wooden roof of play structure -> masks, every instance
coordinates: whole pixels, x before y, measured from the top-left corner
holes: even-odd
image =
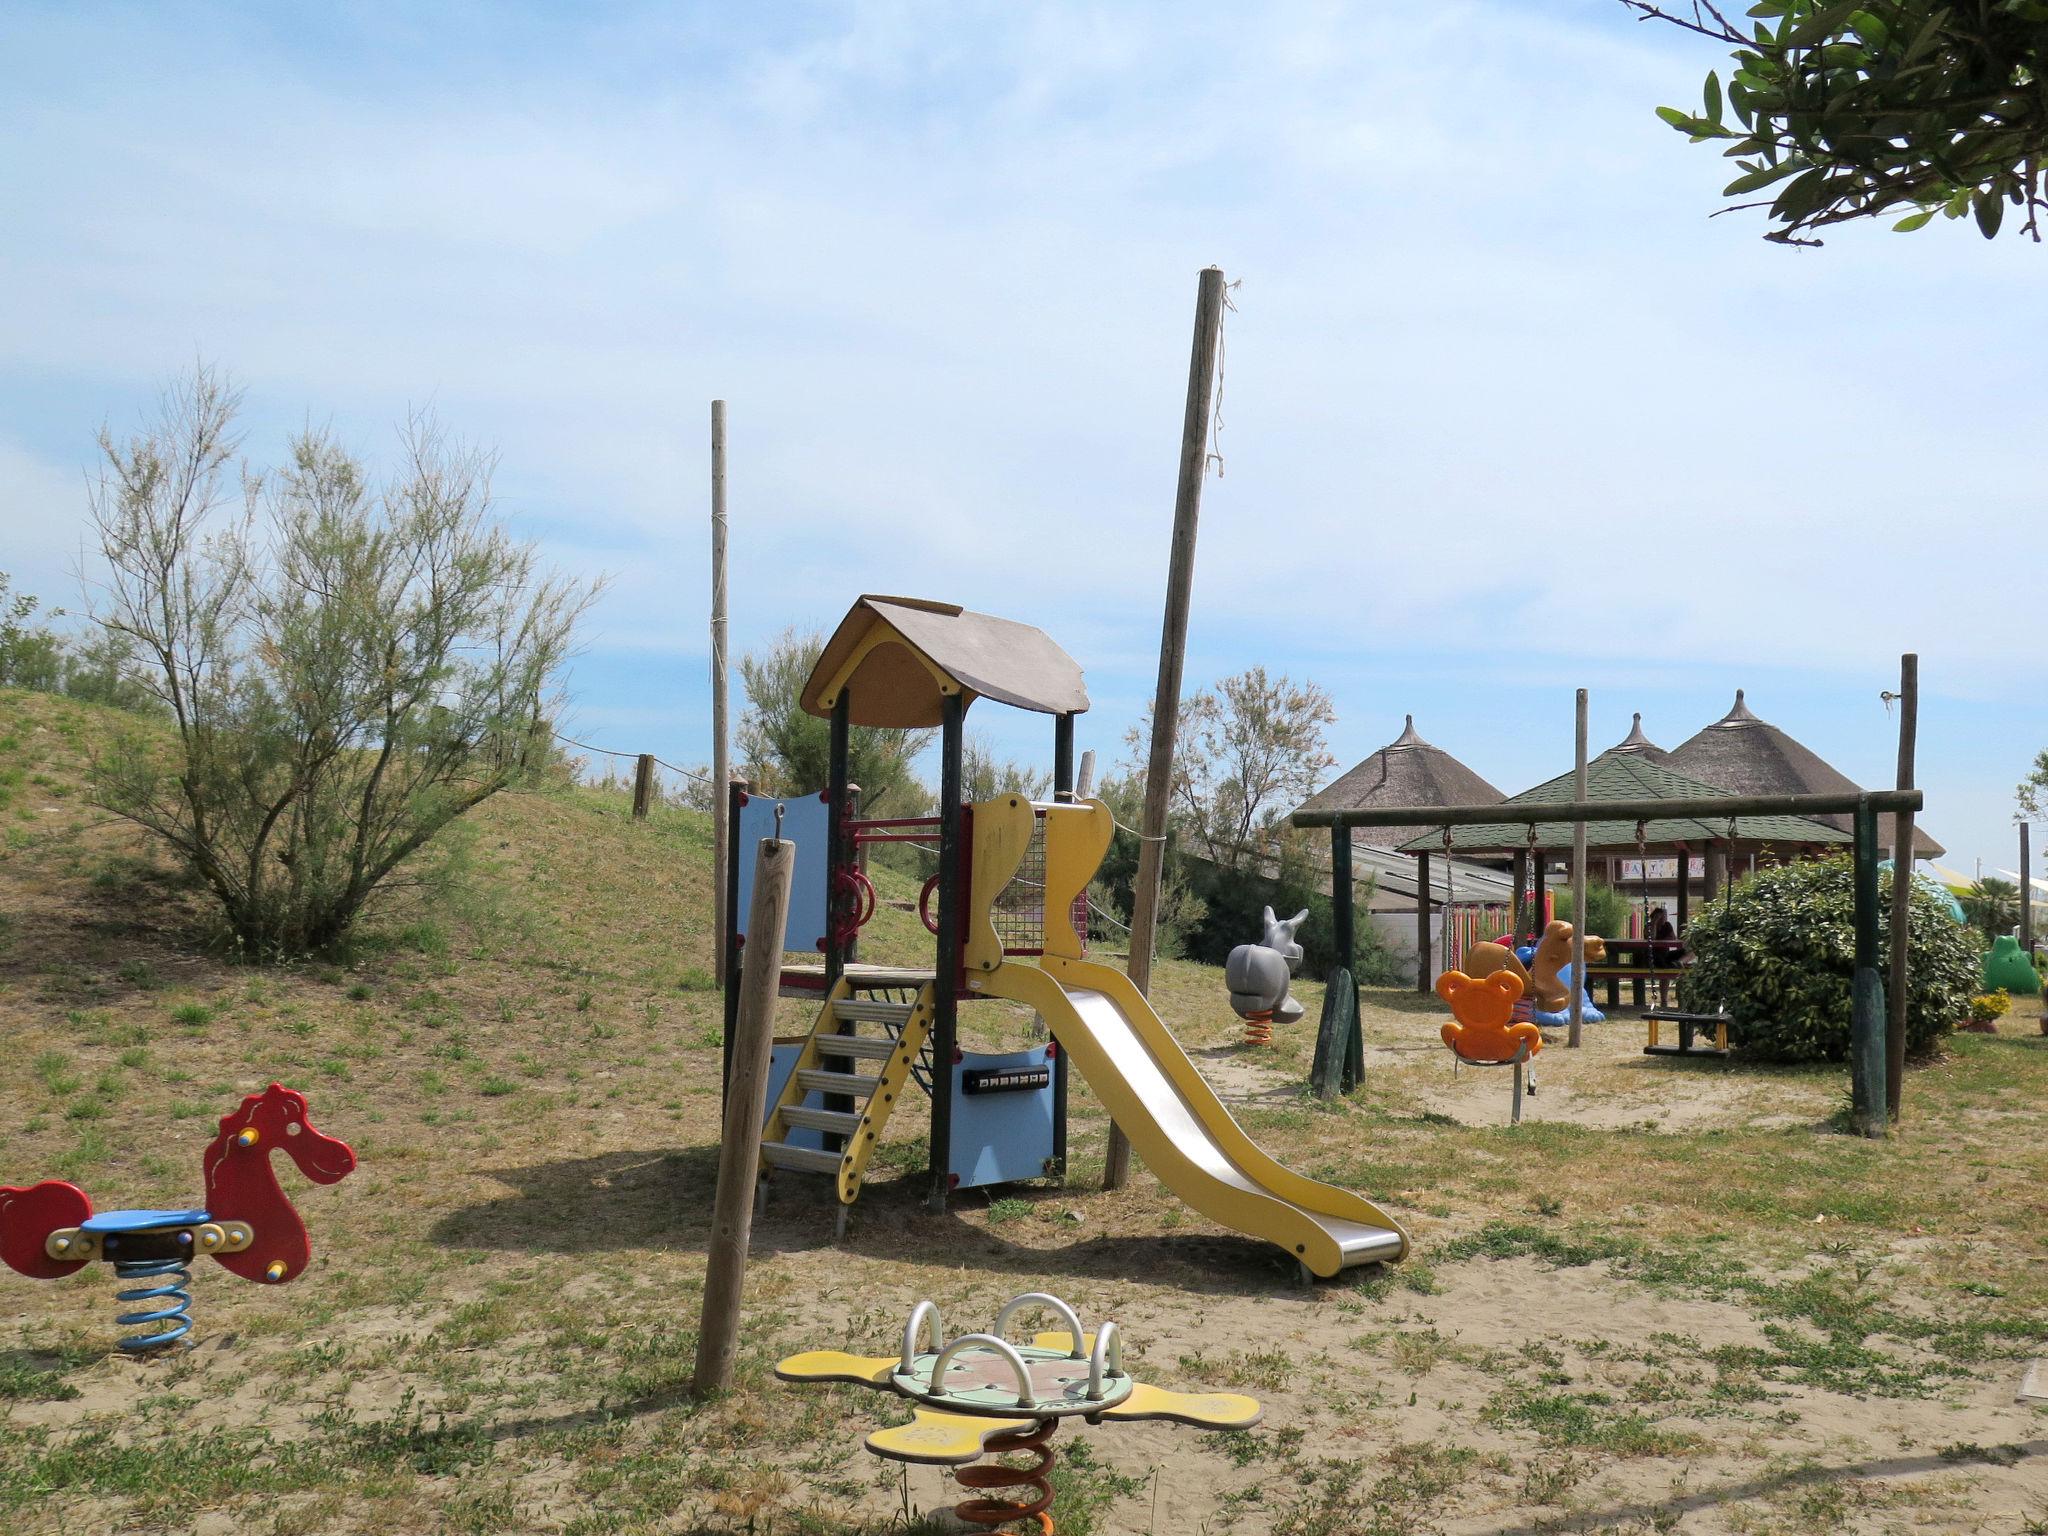
[[[1450,754],[1424,741],[1415,731],[1412,714],[1407,716],[1403,733],[1305,801],[1297,810],[1354,810],[1379,805],[1405,806],[1495,803],[1504,799],[1504,794]],[[1355,839],[1387,843],[1407,834],[1407,829],[1366,827],[1354,828]]]
[[[1656,800],[1716,797],[1723,789],[1660,766],[1638,753],[1606,753],[1588,765],[1587,801],[1640,800],[1645,803],[1644,845],[1651,851],[1668,852],[1681,843],[1697,851],[1713,841],[1749,851],[1764,846],[1791,848],[1848,844],[1852,837],[1821,820],[1785,815],[1737,817],[1731,845],[1728,822],[1655,817]],[[1529,826],[1503,822],[1453,828],[1452,850],[1461,854],[1510,855],[1531,846]],[[1635,822],[1590,822],[1587,827],[1587,848],[1605,852],[1633,851],[1638,847]],[[1574,773],[1567,772],[1510,798],[1507,804],[1570,804],[1574,797]],[[1573,827],[1565,821],[1534,826],[1534,847],[1542,851],[1570,850],[1573,842]],[[1441,830],[1432,830],[1399,845],[1402,852],[1438,851],[1443,847]]]
[[[1633,715],[1632,728],[1625,738],[1598,755],[1597,761],[1617,755],[1633,755],[1661,767],[1670,767],[1671,753],[1651,742],[1642,730],[1642,715],[1638,712]]]
[[[1743,691],[1738,689],[1731,710],[1719,721],[1703,729],[1669,753],[1669,767],[1729,792],[1751,794],[1856,792],[1860,787],[1782,730],[1757,718],[1746,706]],[[1946,849],[1917,825],[1914,830],[1915,858],[1939,857]],[[1878,820],[1878,846],[1888,854],[1893,833],[1892,819],[1885,815]],[[1851,831],[1852,817],[1842,815],[1819,818],[1843,833]]]
[[[814,716],[829,717],[841,691],[849,692],[849,723],[877,727],[924,727],[941,723],[943,698],[958,694],[964,707],[982,696],[1022,709],[1056,715],[1083,712],[1090,707],[1080,666],[1041,630],[1029,625],[966,610],[956,605],[892,596],[864,595],[855,602],[826,645],[801,697],[802,708]]]

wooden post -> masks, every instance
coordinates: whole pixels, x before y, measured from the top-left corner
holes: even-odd
[[[1334,1030],[1335,1070],[1341,1092],[1351,1092],[1362,1079],[1362,1031],[1355,980],[1356,922],[1351,831],[1347,828],[1332,828],[1332,909],[1335,962],[1326,976],[1323,1017],[1328,1028]],[[1324,1050],[1319,1033],[1319,1054]]]
[[[1200,273],[1180,459],[1138,859],[1134,881],[1128,974],[1141,993],[1148,991],[1156,937],[1157,910],[1163,872],[1165,830],[1172,779],[1201,495],[1206,471],[1216,359],[1223,309],[1224,281],[1221,269],[1209,266]],[[1131,1151],[1122,1129],[1112,1124],[1106,1154],[1104,1188],[1118,1189],[1128,1181]]]
[[[1094,791],[1095,763],[1095,752],[1091,749],[1082,753],[1074,792],[1077,800],[1084,801],[1090,798]]]
[[[1057,1175],[1063,1182],[1068,1152],[1068,1128],[1070,1087],[1068,1054],[1063,1050],[1056,1050],[1052,1060],[1053,1122],[1053,1159]],[[1073,803],[1076,799],[1074,772],[1074,715],[1065,712],[1056,718],[1052,790],[1055,803]],[[1087,936],[1084,930],[1079,936],[1085,949]],[[1092,753],[1087,768],[1092,774]],[[1034,1032],[1034,1039],[1042,1037]]]
[[[1908,975],[1910,950],[1910,898],[1914,860],[1914,814],[1907,810],[1893,815],[1893,876],[1886,1054],[1886,1108],[1893,1122],[1900,1117],[1907,1038]],[[1913,789],[1917,727],[1917,654],[1908,653],[1901,656],[1900,713],[1896,789]]]
[[[953,1067],[956,1047],[960,948],[961,904],[967,893],[961,887],[963,701],[956,691],[942,698],[939,868],[936,907],[939,932],[937,936],[932,1039],[931,1103],[927,1203],[934,1212],[944,1212],[950,1190]]]
[[[1888,1075],[1884,984],[1878,966],[1878,887],[1876,814],[1865,801],[1855,813],[1853,861],[1854,917],[1854,957],[1850,1054],[1853,1122],[1857,1133],[1869,1137],[1883,1137],[1887,1130],[1886,1090]]]
[[[699,1339],[692,1390],[699,1397],[729,1389],[732,1380],[753,1208],[752,1187],[756,1181],[780,970],[767,964],[745,968],[715,1194]],[[779,954],[785,930],[796,849],[789,840],[763,839],[758,846],[748,926],[748,934],[765,953]]]
[[[1529,882],[1528,869],[1530,855],[1526,849],[1516,849],[1512,855],[1511,866],[1514,888],[1514,895],[1511,905],[1511,931],[1508,948],[1512,949],[1520,942],[1525,929],[1525,904]]]
[[[830,715],[828,746],[828,804],[827,845],[824,851],[826,889],[832,891],[834,877],[846,860],[846,832],[850,779],[850,686],[840,688]],[[824,949],[824,987],[828,995],[843,973],[847,958],[833,931],[835,926],[830,920],[831,905],[828,893],[828,918]]]
[[[1571,883],[1573,910],[1573,930],[1571,957],[1573,982],[1569,995],[1568,1048],[1581,1046],[1583,1003],[1586,987],[1587,829],[1584,821],[1573,824]],[[1582,687],[1576,691],[1574,798],[1578,803],[1586,801],[1588,781],[1588,691]]]
[[[641,754],[637,757],[632,799],[632,818],[637,821],[647,819],[653,791],[654,757],[650,754]]]
[[[1689,875],[1690,853],[1688,844],[1680,843],[1677,847],[1677,884],[1675,930],[1682,938],[1689,920],[1690,879]]]
[[[714,870],[722,872],[727,864],[729,831],[727,783],[731,777],[728,720],[728,645],[726,453],[726,408],[723,399],[711,403],[711,543],[712,577],[710,628],[713,745],[711,760]],[[721,875],[714,879],[714,932],[724,934],[728,925],[726,883]],[[729,957],[722,946],[715,957],[714,978],[722,986],[725,981]]]
[[[1431,906],[1432,861],[1429,852],[1419,852],[1416,856],[1417,915],[1417,993],[1427,995],[1433,992]]]
[[[1347,828],[1333,828],[1331,849],[1333,941],[1335,964],[1351,970],[1355,960],[1355,906],[1351,831]]]
[[[2032,893],[2031,873],[2030,826],[2024,819],[2018,824],[2020,892],[2021,903],[2019,925],[2019,937],[2021,950],[2031,965],[2033,958]]]
[[[1726,853],[1718,838],[1709,841],[1704,854],[1705,869],[1703,887],[1703,898],[1709,905],[1719,895],[1726,877]]]
[[[1055,718],[1055,730],[1053,778],[1053,796],[1056,802],[1069,802],[1073,801],[1074,769],[1074,716],[1070,713],[1062,713]]]

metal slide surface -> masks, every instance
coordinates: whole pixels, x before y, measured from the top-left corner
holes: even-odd
[[[983,993],[1027,1003],[1043,1016],[1056,1039],[1161,1182],[1190,1207],[1225,1226],[1281,1246],[1319,1276],[1330,1277],[1349,1267],[1405,1258],[1409,1238],[1398,1223],[1365,1198],[1290,1172],[1258,1149],[1243,1132],[1149,1004],[1122,972],[1085,961],[1047,956],[1042,969],[1009,963],[968,984]]]

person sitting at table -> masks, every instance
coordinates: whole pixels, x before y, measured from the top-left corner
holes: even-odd
[[[1652,969],[1677,964],[1679,956],[1676,931],[1663,906],[1653,907],[1649,915],[1647,937],[1651,942],[1648,948],[1648,960]],[[1660,1009],[1669,1006],[1669,980],[1661,977],[1656,982]]]

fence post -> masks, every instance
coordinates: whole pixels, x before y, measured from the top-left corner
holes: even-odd
[[[652,798],[654,779],[654,757],[650,754],[640,754],[637,759],[632,802],[632,816],[634,820],[646,820]]]
[[[1886,1043],[1887,1025],[1883,979],[1878,967],[1878,890],[1876,815],[1866,798],[1854,814],[1853,876],[1854,898],[1854,954],[1850,1055],[1853,1122],[1858,1135],[1883,1138],[1888,1128]]]
[[[751,1192],[757,1173],[780,970],[772,961],[742,968],[739,1011],[716,1186],[700,1331],[692,1391],[701,1397],[731,1386],[753,1209]],[[748,924],[749,936],[767,957],[779,956],[784,938],[796,849],[794,842],[770,838],[759,842]]]

